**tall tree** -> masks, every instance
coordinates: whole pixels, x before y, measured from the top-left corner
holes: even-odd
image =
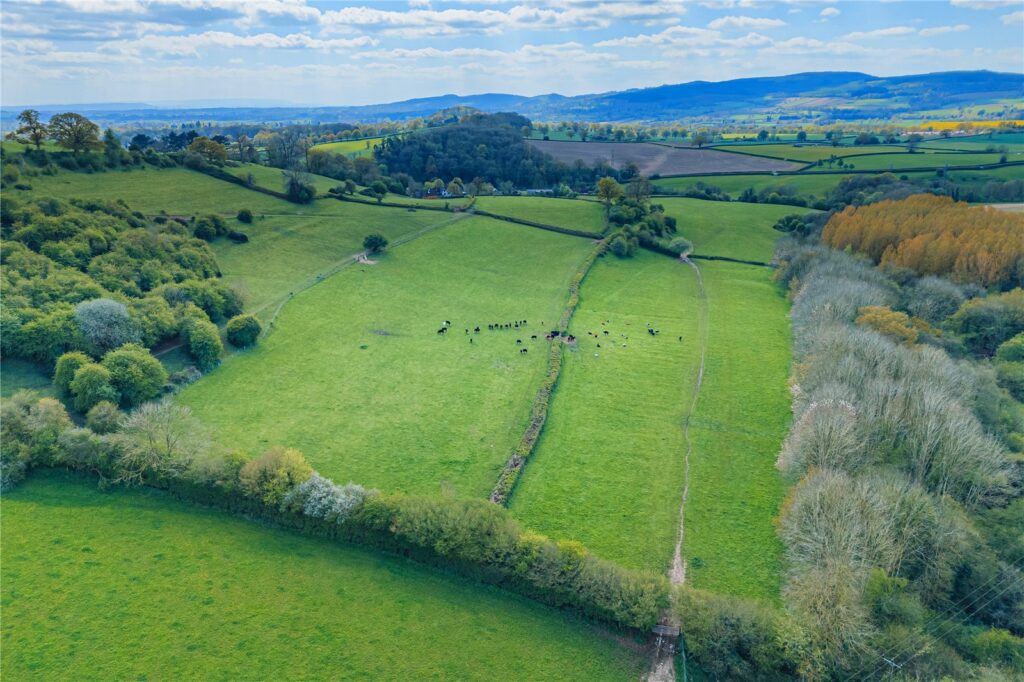
[[[605,177],[598,180],[596,188],[596,196],[604,203],[606,210],[606,216],[610,211],[611,202],[623,195],[623,187],[613,178],[609,177]]]
[[[76,155],[82,151],[103,147],[99,138],[100,129],[97,125],[85,117],[73,112],[67,112],[52,117],[49,124],[49,135],[60,145],[71,150]]]
[[[31,144],[35,146],[38,152],[41,148],[42,144],[46,139],[48,135],[47,126],[40,121],[39,116],[39,111],[28,109],[21,112],[17,118],[21,125],[14,131],[6,135],[7,139],[14,140],[26,144]]]

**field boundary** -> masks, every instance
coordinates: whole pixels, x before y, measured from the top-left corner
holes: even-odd
[[[812,171],[808,170],[813,164],[804,169],[796,171],[749,171],[745,172],[729,171],[660,175],[656,178],[650,178],[652,184],[656,186],[659,180],[694,177],[725,177],[742,175],[747,176],[753,175],[771,177],[822,175],[834,174],[839,175],[852,175],[861,174],[878,175],[886,173],[907,173],[937,171],[989,170],[1024,165],[1023,161],[1008,161],[1003,163],[950,166],[918,167],[886,169],[856,169],[824,170]],[[889,154],[869,154],[864,156],[885,156]]]
[[[507,506],[527,460],[532,454],[545,424],[549,408],[551,395],[556,387],[562,365],[564,345],[561,336],[550,344],[548,360],[548,369],[531,405],[531,415],[526,429],[499,476],[489,500],[498,505]],[[566,331],[579,301],[579,292],[583,281],[598,257],[604,253],[607,243],[602,239],[592,250],[581,264],[574,276],[569,288],[569,296],[558,324],[559,331]]]
[[[473,207],[472,211],[474,214],[505,221],[574,236],[595,239],[601,239],[603,235],[595,233],[552,225],[494,213]]]

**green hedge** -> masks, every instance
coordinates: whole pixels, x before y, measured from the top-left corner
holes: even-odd
[[[562,363],[563,343],[559,340],[550,346],[547,372],[538,390],[531,407],[531,415],[526,430],[507,461],[489,498],[492,503],[506,505],[528,457],[532,454],[547,417],[551,395],[557,383]],[[583,280],[595,261],[606,250],[607,242],[603,239],[590,253],[577,270],[570,284],[568,298],[558,325],[560,331],[566,330],[579,301],[579,291]]]

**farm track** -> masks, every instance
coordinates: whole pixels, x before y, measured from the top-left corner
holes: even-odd
[[[685,539],[685,509],[689,492],[690,467],[689,462],[693,447],[689,432],[690,422],[695,411],[704,375],[705,359],[708,335],[709,313],[707,297],[699,267],[689,257],[682,260],[693,269],[697,280],[699,301],[698,334],[700,349],[698,371],[693,388],[691,402],[683,421],[683,433],[686,444],[686,452],[684,458],[684,485],[680,503],[676,543],[674,548],[672,564],[668,576],[673,585],[684,584],[686,575],[686,565],[682,555],[682,550]]]

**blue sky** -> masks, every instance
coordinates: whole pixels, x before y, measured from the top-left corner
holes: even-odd
[[[2,44],[0,99],[4,105],[96,102],[143,102],[234,99],[269,100],[298,104],[357,105],[449,93],[506,92],[529,95],[557,92],[568,95],[699,80],[716,80],[817,70],[853,70],[882,75],[961,69],[1024,71],[1024,0],[856,1],[653,0],[649,2],[581,0],[530,2],[413,0],[402,2],[322,2],[311,0],[4,0],[0,17]]]

